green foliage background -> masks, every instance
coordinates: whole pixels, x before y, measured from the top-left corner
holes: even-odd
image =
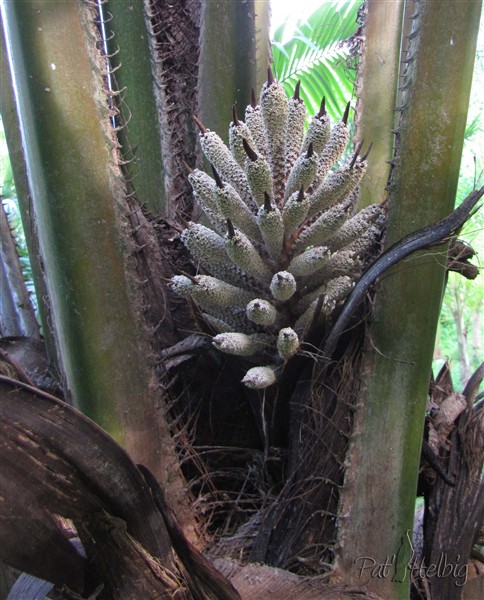
[[[326,2],[306,20],[298,22],[293,37],[283,44],[286,22],[275,30],[272,42],[275,73],[284,86],[287,94],[291,95],[299,79],[302,83],[301,95],[311,115],[318,111],[322,98],[326,97],[326,108],[333,119],[340,119],[345,106],[352,96],[356,71],[351,68],[351,38],[356,33],[358,8],[361,3],[355,0],[351,0],[344,2]]]
[[[0,197],[16,242],[23,275],[35,309],[36,307],[36,300],[31,268],[26,242],[21,219],[18,207],[15,186],[4,132],[1,117],[0,118]]]
[[[484,272],[482,269],[477,278],[470,281],[455,273],[450,273],[441,311],[434,366],[436,371],[446,358],[450,360],[455,383],[458,388],[462,387],[462,357],[459,350],[454,314],[462,309],[471,374],[478,367],[484,356]],[[461,202],[471,191],[484,184],[484,98],[482,94],[484,83],[484,19],[482,19],[480,28],[473,80],[457,196],[457,203]],[[483,259],[484,251],[484,212],[481,208],[467,223],[460,237],[470,244],[478,254],[473,260],[474,264],[484,267]]]

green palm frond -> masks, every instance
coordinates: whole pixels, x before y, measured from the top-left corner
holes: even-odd
[[[468,121],[465,132],[465,140],[468,140],[477,133],[484,131],[484,123],[481,114],[477,114],[473,119]]]
[[[355,32],[358,26],[356,19],[360,2],[355,0],[338,1],[334,0],[325,3],[306,20],[298,23],[295,34],[289,41],[282,43],[286,24],[281,25],[275,32],[273,42],[274,67],[279,80],[283,83],[287,93],[291,94],[298,80],[302,82],[301,95],[310,113],[317,111],[322,98],[326,96],[326,106],[331,116],[336,119],[340,118],[346,104],[352,95],[355,72],[348,68],[346,60],[349,56],[348,40]],[[324,80],[321,74],[325,73]]]

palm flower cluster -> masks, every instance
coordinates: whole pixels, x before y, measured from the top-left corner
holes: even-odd
[[[206,321],[217,334],[212,339],[213,346],[226,353],[246,357],[256,365],[247,371],[242,383],[251,388],[261,389],[273,384],[285,362],[299,351],[309,327],[318,322],[330,322],[332,313],[351,290],[361,271],[361,261],[379,234],[383,217],[381,208],[375,204],[355,213],[358,186],[367,167],[366,156],[360,156],[361,146],[348,159],[340,161],[349,141],[348,104],[342,120],[332,125],[323,103],[305,133],[306,108],[300,97],[298,84],[291,100],[269,70],[268,80],[263,86],[258,104],[253,90],[251,103],[245,110],[245,122],[239,120],[234,106],[229,132],[229,147],[197,119],[202,150],[212,166],[213,178],[197,168],[188,175],[196,198],[212,227],[190,221],[180,237],[201,274],[195,276],[177,275],[171,279],[172,289],[180,296],[194,300]]]

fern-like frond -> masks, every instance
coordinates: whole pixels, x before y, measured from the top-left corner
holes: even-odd
[[[285,28],[285,24],[279,27],[274,34],[273,47],[274,67],[279,79],[286,89],[286,93],[291,94],[298,80],[302,81],[301,96],[310,112],[314,112],[319,107],[322,97],[326,96],[326,106],[331,116],[336,119],[340,118],[345,105],[351,97],[352,93],[355,73],[345,65],[349,54],[348,46],[345,42],[354,34],[358,26],[356,20],[359,2],[355,0],[335,1],[325,3],[306,20],[298,24],[295,34],[288,42],[282,43]],[[324,81],[320,74],[325,73]]]

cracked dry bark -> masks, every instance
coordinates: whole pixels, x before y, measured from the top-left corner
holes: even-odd
[[[75,590],[83,586],[82,576],[86,568],[84,559],[71,549],[61,530],[55,523],[56,513],[71,520],[89,518],[89,514],[103,509],[123,519],[128,525],[128,530],[153,554],[160,557],[168,567],[171,563],[169,556],[170,546],[164,525],[151,500],[141,477],[125,452],[103,431],[91,421],[63,402],[30,386],[4,378],[0,381],[2,402],[2,441],[3,469],[8,476],[2,480],[2,493],[6,500],[2,505],[2,524],[8,549],[2,549],[7,553],[12,564],[25,568],[21,540],[26,548],[31,546],[29,539],[31,534],[25,524],[30,522],[38,531],[37,552],[30,552],[30,572],[60,584],[66,575],[56,564],[59,552],[66,551],[66,563],[71,565],[69,582]],[[12,537],[10,528],[24,522],[23,531],[16,529],[16,535]],[[22,502],[17,502],[19,490],[23,490]],[[53,554],[45,554],[46,546],[54,550]]]
[[[475,399],[484,377],[484,362],[470,378],[461,394],[457,394],[453,388],[449,365],[444,365],[436,380],[431,398],[431,411],[426,420],[429,431],[428,438],[448,477],[430,475],[430,480],[424,483],[425,508],[423,525],[424,551],[417,564],[423,568],[423,572],[432,565],[438,566],[440,576],[424,578],[415,582],[417,588],[423,596],[426,587],[433,596],[458,600],[469,577],[469,558],[484,518],[484,487],[482,479],[482,466],[484,462],[484,403]]]
[[[0,507],[0,527],[4,541],[2,552],[8,553],[9,563],[56,583],[66,598],[108,598],[114,600],[146,598],[170,598],[234,600],[258,598],[265,600],[283,595],[298,600],[337,598],[348,600],[376,600],[376,596],[355,589],[351,590],[257,565],[244,568],[234,562],[223,560],[212,562],[203,557],[185,538],[154,477],[146,468],[134,465],[128,455],[100,428],[72,407],[32,387],[0,376],[2,407],[0,422],[3,466],[7,476],[0,482],[3,501]],[[76,551],[68,540],[72,533],[72,522],[89,556],[89,562]],[[24,548],[33,548],[33,537],[36,551],[25,556]],[[69,532],[58,516],[70,520]],[[178,554],[176,560],[170,548]]]

